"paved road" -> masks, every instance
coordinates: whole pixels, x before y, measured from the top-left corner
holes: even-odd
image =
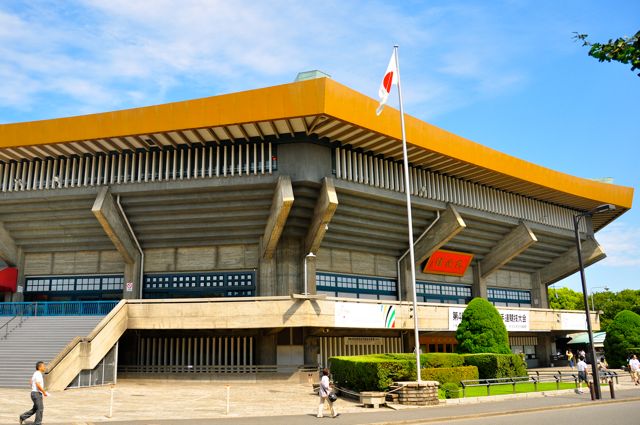
[[[466,425],[514,425],[547,425],[569,423],[578,423],[582,425],[600,424],[621,425],[640,425],[640,391],[620,391],[617,400],[604,400],[600,402],[591,402],[587,395],[566,394],[557,396],[526,399],[515,399],[496,402],[490,402],[411,409],[396,411],[388,409],[371,410],[363,413],[347,413],[335,419],[328,418],[318,419],[311,415],[304,415],[224,418],[210,419],[168,420],[109,421],[110,425],[165,425],[182,424],[205,425],[298,425],[315,424],[350,425],[435,424]],[[286,404],[286,400],[281,401]]]
[[[618,404],[602,404],[591,406],[587,406],[526,413],[461,420],[429,422],[429,425],[449,424],[454,425],[514,425],[568,424],[593,425],[597,424],[636,425],[640,424],[640,401]]]

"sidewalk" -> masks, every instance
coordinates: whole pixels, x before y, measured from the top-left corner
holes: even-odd
[[[230,414],[226,415],[226,388],[224,384],[187,381],[122,381],[115,387],[113,417],[108,419],[110,387],[90,388],[53,393],[45,402],[45,420],[46,424],[65,423],[90,423],[105,422],[117,424],[167,424],[187,422],[197,424],[220,423],[224,424],[289,425],[316,423],[320,420],[314,417],[317,411],[318,397],[312,391],[310,385],[280,383],[240,384],[230,384]],[[337,403],[337,408],[342,415],[330,423],[343,424],[367,424],[380,422],[425,420],[473,414],[483,414],[524,409],[549,409],[560,406],[592,403],[587,393],[580,395],[565,391],[558,393],[551,393],[533,398],[502,396],[494,398],[482,398],[458,405],[443,405],[428,408],[397,406],[398,410],[387,408],[367,409],[350,400],[340,399]],[[19,414],[31,408],[28,389],[0,389],[0,424],[15,424]],[[640,388],[622,382],[617,388],[617,401],[628,401],[640,397]],[[609,392],[603,388],[603,402],[609,402]]]

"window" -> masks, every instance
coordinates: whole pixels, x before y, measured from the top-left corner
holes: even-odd
[[[167,298],[210,297],[250,297],[255,296],[256,288],[256,272],[237,271],[235,272],[213,272],[169,274],[153,274],[144,276],[144,298]]]
[[[416,288],[418,299],[418,301],[448,304],[468,304],[472,298],[471,285],[422,282],[418,281]]]
[[[123,276],[44,276],[40,277],[27,277],[25,293],[54,293],[75,294],[80,295],[84,294],[109,293],[121,293],[123,289]]]
[[[396,280],[385,278],[357,275],[347,275],[323,272],[316,272],[316,288],[318,293],[326,294],[330,296],[352,298],[387,300],[397,300],[397,284]]]
[[[496,306],[503,307],[531,307],[531,291],[500,288],[488,288],[487,295],[488,300]]]

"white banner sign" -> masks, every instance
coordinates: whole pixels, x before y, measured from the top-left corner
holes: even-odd
[[[530,331],[529,310],[508,310],[498,309],[498,311],[501,315],[507,331]],[[456,331],[462,319],[462,315],[465,309],[458,307],[449,307],[449,330]]]
[[[335,327],[342,327],[365,328],[395,328],[396,318],[396,307],[392,305],[368,304],[363,303],[341,302],[335,303]]]
[[[586,318],[584,314],[572,313],[560,313],[562,330],[581,330],[585,331],[589,328],[587,328]]]

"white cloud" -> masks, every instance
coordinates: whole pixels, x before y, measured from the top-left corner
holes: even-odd
[[[624,222],[616,222],[609,225],[597,234],[597,238],[605,250],[607,257],[602,263],[602,265],[613,267],[619,267],[640,266],[640,226],[634,225]]]
[[[432,7],[416,4],[410,10],[400,3],[331,1],[312,4],[293,1],[255,2],[251,1],[191,0],[178,1],[82,0],[54,8],[32,3],[17,12],[0,9],[0,87],[8,90],[0,96],[0,107],[39,110],[46,101],[49,116],[71,111],[90,112],[162,102],[172,98],[203,96],[291,81],[299,70],[322,69],[344,84],[374,96],[392,45],[399,42],[408,109],[413,115],[428,118],[513,89],[527,79],[515,60],[522,40],[507,34],[508,28],[497,28],[490,13],[480,7],[458,6]]]

